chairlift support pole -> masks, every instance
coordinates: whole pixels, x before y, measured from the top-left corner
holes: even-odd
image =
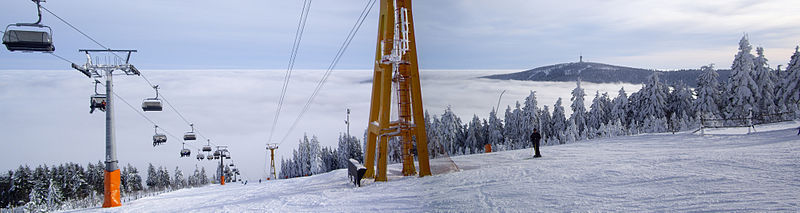
[[[278,149],[278,144],[272,143],[274,144],[268,144],[266,148],[270,150],[270,169],[269,167],[270,172],[269,177],[268,175],[267,180],[277,180],[276,173],[275,160],[274,156],[275,157],[274,153],[275,149]]]
[[[225,168],[224,160],[226,155],[225,152],[221,151],[223,150],[227,151],[227,147],[229,146],[224,145],[222,146],[216,146],[217,150],[220,151],[220,170],[218,174],[219,174],[220,178],[220,185],[225,185],[225,172],[224,168]]]
[[[127,75],[139,75],[139,71],[132,65],[127,62],[124,64],[91,64],[91,52],[127,52],[129,57],[132,52],[138,52],[135,50],[114,50],[110,49],[104,50],[84,50],[82,49],[78,52],[84,52],[87,57],[87,64],[80,66],[72,63],[72,67],[79,71],[88,77],[93,78],[99,78],[104,75],[106,78],[106,94],[107,98],[106,103],[105,120],[106,124],[105,133],[106,134],[105,141],[106,142],[105,157],[104,188],[104,201],[103,206],[104,208],[121,206],[120,193],[121,180],[116,151],[115,134],[113,86],[113,72],[118,70],[122,71]]]

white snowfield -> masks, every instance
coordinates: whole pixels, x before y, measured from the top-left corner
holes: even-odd
[[[378,211],[401,212],[523,212],[604,211],[748,211],[761,212],[765,211],[800,212],[800,136],[796,135],[796,122],[783,123],[782,130],[762,131],[747,135],[694,135],[689,133],[644,135],[584,141],[578,143],[542,147],[543,158],[531,159],[531,149],[462,156],[452,158],[462,171],[421,178],[392,176],[388,182],[376,183],[365,181],[363,187],[355,188],[348,181],[345,169],[315,176],[259,183],[251,180],[247,186],[236,183],[180,190],[126,203],[122,207],[109,209],[89,209],[89,211],[130,212],[374,212]],[[397,174],[401,164],[390,165],[392,174]]]

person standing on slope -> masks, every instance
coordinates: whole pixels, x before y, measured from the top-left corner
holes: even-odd
[[[541,157],[539,150],[540,141],[541,139],[541,135],[538,131],[538,129],[534,128],[533,132],[530,136],[530,140],[532,141],[534,150],[535,153],[533,157],[536,158]]]

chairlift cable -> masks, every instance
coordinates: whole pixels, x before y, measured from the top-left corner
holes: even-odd
[[[316,86],[314,91],[305,104],[303,108],[298,116],[292,124],[286,134],[281,140],[279,144],[283,143],[296,126],[299,121],[305,113],[309,109],[311,104],[315,98],[319,93],[326,82],[328,78],[349,46],[356,34],[359,30],[363,23],[366,19],[377,0],[370,0],[362,11],[360,16],[354,24],[345,40],[342,44],[334,58],[325,73]]]
[[[287,70],[285,74],[281,92],[272,125],[270,131],[268,139],[266,143],[270,143],[272,139],[277,122],[279,118],[282,107],[285,100],[285,96],[296,59],[296,58],[302,38],[306,24],[312,1],[311,0],[304,1],[299,20],[297,26],[294,40],[288,63]]]
[[[92,41],[96,44],[100,46],[105,49],[111,49],[103,45],[93,38],[76,27],[64,19],[54,13],[45,7],[43,6],[39,6],[43,9],[52,15],[66,24],[70,27],[86,37]],[[117,57],[119,57],[118,54]]]
[[[52,52],[48,53],[64,61],[69,63],[73,64],[75,63],[67,59]]]

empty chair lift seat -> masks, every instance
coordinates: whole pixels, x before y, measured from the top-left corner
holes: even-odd
[[[186,132],[184,136],[184,140],[196,140],[196,134],[192,132]]]
[[[43,31],[14,30],[13,30],[6,30],[3,37],[3,43],[9,51],[24,51],[47,52],[52,52],[55,50],[50,33]]]
[[[354,159],[349,159],[348,168],[348,176],[355,186],[360,186],[361,179],[362,179],[367,169],[356,160]]]
[[[162,105],[160,100],[156,98],[148,98],[143,100],[142,107],[143,111],[162,111]]]

